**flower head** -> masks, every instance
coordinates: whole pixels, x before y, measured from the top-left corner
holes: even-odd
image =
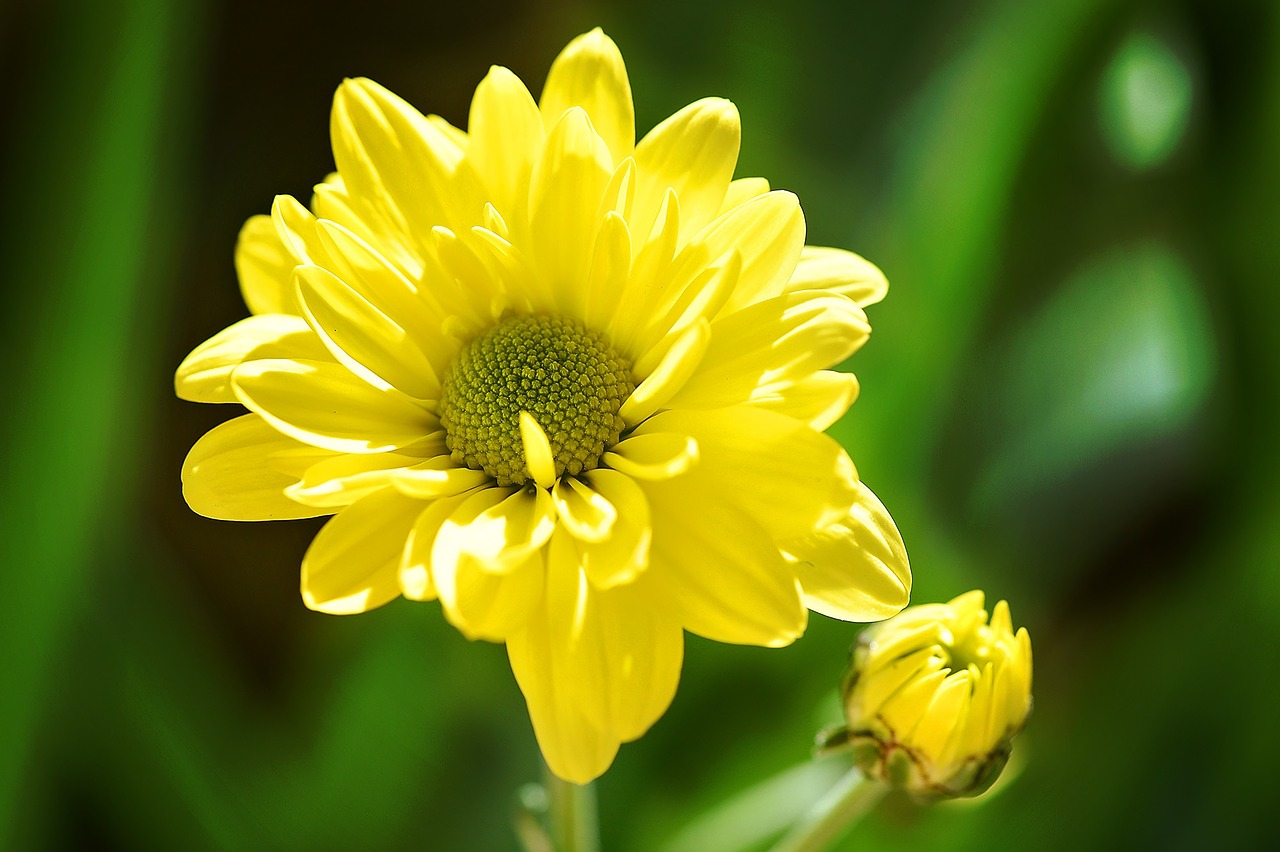
[[[669,706],[681,668],[684,629],[723,642],[782,647],[804,632],[808,609],[851,620],[883,619],[906,605],[911,575],[892,520],[824,429],[843,414],[858,392],[854,376],[829,370],[859,348],[870,332],[862,307],[881,299],[887,285],[877,268],[848,251],[804,246],[805,224],[796,198],[758,178],[732,179],[739,147],[739,112],[724,99],[698,100],[635,142],[632,93],[614,42],[597,29],[572,41],[554,63],[539,102],[511,72],[495,66],[477,87],[466,132],[416,110],[371,80],[347,80],[336,93],[330,129],[337,171],[317,186],[309,208],[287,195],[243,226],[235,260],[250,316],[199,346],[177,370],[177,392],[190,401],[242,403],[250,412],[213,429],[193,447],[183,470],[184,494],[195,511],[217,519],[260,520],[336,515],[316,537],[302,563],[302,594],[307,606],[329,613],[363,612],[399,597],[440,601],[446,618],[468,637],[505,643],[543,752],[556,774],[581,783],[606,770],[620,743],[638,738]]]
[[[1025,627],[1014,633],[1007,602],[998,602],[988,623],[983,593],[975,589],[946,603],[915,606],[888,620],[865,629],[860,637],[842,690],[847,727],[837,733],[836,741],[852,746],[855,759],[865,774],[926,797],[974,796],[990,788],[1008,760],[1013,737],[1021,730],[1031,709],[1031,644]]]

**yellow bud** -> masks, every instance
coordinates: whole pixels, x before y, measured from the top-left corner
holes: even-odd
[[[999,601],[988,620],[982,591],[974,590],[945,603],[913,606],[892,618],[863,630],[842,688],[847,727],[827,742],[849,747],[864,774],[924,797],[975,796],[989,788],[1007,762],[1013,737],[1022,728],[1031,709],[1031,645],[1025,627],[1014,633],[1006,601]]]

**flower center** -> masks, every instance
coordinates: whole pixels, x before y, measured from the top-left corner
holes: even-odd
[[[493,476],[499,485],[522,484],[529,479],[519,425],[520,412],[529,412],[545,432],[551,446],[557,476],[593,469],[606,449],[616,443],[624,426],[618,410],[635,388],[629,363],[615,352],[606,337],[572,320],[556,316],[528,315],[505,320],[469,342],[455,359],[443,381],[439,417],[454,461]]]

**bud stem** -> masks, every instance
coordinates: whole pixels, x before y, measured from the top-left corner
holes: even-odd
[[[825,849],[878,803],[889,789],[884,783],[867,778],[856,768],[846,773],[792,828],[773,848],[771,852],[818,852]]]

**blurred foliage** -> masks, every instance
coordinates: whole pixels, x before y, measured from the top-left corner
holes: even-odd
[[[868,347],[851,361],[864,395],[835,432],[898,520],[912,554],[918,603],[976,587],[1008,600],[1036,644],[1036,712],[1015,753],[1022,768],[982,801],[924,809],[891,797],[846,848],[1264,848],[1280,841],[1271,802],[1280,741],[1273,719],[1280,690],[1262,666],[1277,645],[1280,375],[1273,328],[1280,301],[1280,7],[1267,0],[994,0],[965,3],[570,2],[467,5],[52,0],[0,7],[0,65],[14,86],[3,138],[3,233],[9,290],[1,344],[12,371],[3,437],[4,697],[0,709],[0,846],[25,849],[512,849],[515,790],[539,772],[531,731],[501,648],[462,640],[433,606],[400,602],[353,620],[307,613],[297,596],[297,564],[317,523],[231,525],[195,517],[183,505],[176,476],[187,447],[227,413],[171,398],[171,370],[193,345],[243,315],[229,257],[239,224],[282,191],[301,196],[333,166],[326,142],[328,100],[341,77],[363,74],[462,125],[471,90],[492,62],[507,64],[535,88],[570,36],[600,23],[627,56],[642,129],[703,94],[733,97],[745,118],[740,175],[761,174],[802,197],[813,243],[847,246],[882,264],[893,285]],[[735,848],[780,829],[839,769],[806,760],[814,731],[839,718],[833,690],[857,628],[815,617],[806,638],[784,651],[719,646],[693,638],[675,705],[599,784],[606,849]]]

